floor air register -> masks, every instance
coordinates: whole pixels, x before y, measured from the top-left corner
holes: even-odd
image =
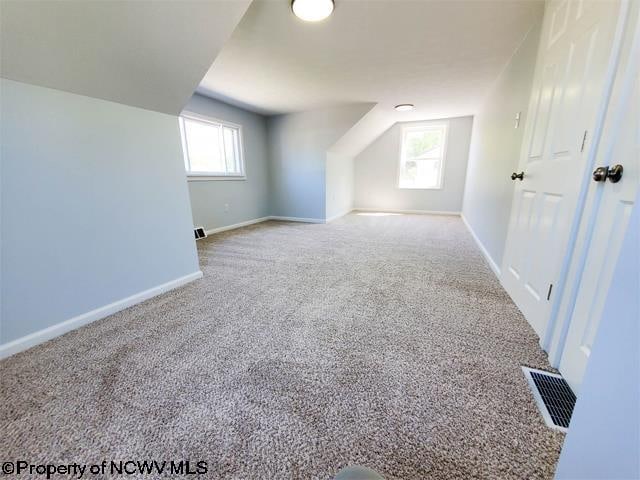
[[[525,376],[529,384],[539,409],[547,425],[552,428],[566,432],[568,428],[571,417],[576,401],[576,397],[566,381],[560,375],[540,370],[522,367]]]

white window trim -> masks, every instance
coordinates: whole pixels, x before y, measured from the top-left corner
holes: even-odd
[[[403,190],[440,190],[444,189],[444,185],[445,163],[447,155],[447,151],[449,132],[449,122],[437,122],[435,123],[429,122],[427,123],[414,123],[402,126],[400,136],[399,156],[396,183],[396,189]],[[400,187],[400,178],[404,155],[404,143],[405,133],[409,131],[422,130],[429,127],[434,128],[444,128],[445,135],[442,153],[440,173],[438,185],[434,187]]]
[[[188,147],[186,143],[186,137],[184,129],[184,118],[193,120],[218,126],[225,126],[237,129],[238,133],[239,150],[240,174],[228,174],[220,172],[192,172],[186,168],[187,181],[215,181],[219,180],[232,181],[241,181],[246,180],[246,167],[244,159],[244,154],[243,131],[242,125],[188,111],[183,111],[179,117],[179,126],[185,167],[189,161],[188,152]],[[223,147],[224,149],[224,142],[222,142]]]

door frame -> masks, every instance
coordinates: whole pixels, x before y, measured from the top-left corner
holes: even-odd
[[[570,319],[564,315],[560,318],[559,313],[568,280],[568,274],[573,263],[574,251],[578,237],[591,180],[591,172],[594,166],[602,133],[607,110],[611,96],[616,73],[620,62],[623,36],[628,19],[631,0],[621,0],[617,17],[611,52],[605,73],[603,95],[598,104],[593,132],[588,132],[586,159],[575,210],[572,217],[568,241],[558,276],[554,283],[549,313],[544,332],[539,341],[541,348],[549,353],[549,360],[552,366],[557,367],[562,353]],[[536,76],[530,96],[527,123],[525,128],[529,128],[531,108],[540,73],[536,71]],[[558,330],[565,332],[558,352],[554,340]],[[528,142],[527,135],[525,135],[520,152],[520,164],[526,152]],[[540,39],[538,49],[544,40],[544,28]],[[541,57],[539,53],[535,62],[539,63]],[[504,271],[504,256],[501,263]],[[512,210],[516,203],[512,201]]]
[[[591,199],[589,194],[593,187],[590,175],[580,192],[579,205],[572,227],[572,236],[569,251],[562,268],[563,277],[563,291],[554,301],[548,327],[542,347],[548,352],[549,363],[554,367],[559,367],[565,348],[566,341],[580,288],[581,282],[598,213],[600,195],[595,190],[590,193],[596,198]],[[613,77],[609,78],[611,72],[607,71],[607,104],[602,112],[599,112],[597,123],[598,140],[590,148],[587,165],[588,173],[593,170],[601,146],[606,147],[611,141],[603,133],[611,135],[611,132],[603,132],[607,114],[617,115],[617,111],[609,109],[615,108],[632,93],[628,85],[633,83],[640,67],[640,4],[631,5],[629,1],[625,0],[621,7],[614,39],[615,45],[615,69]],[[625,66],[621,64],[621,54],[625,46],[625,39],[628,44],[628,62]],[[620,88],[620,98],[615,98],[614,88]],[[615,122],[619,124],[623,119],[614,117]]]

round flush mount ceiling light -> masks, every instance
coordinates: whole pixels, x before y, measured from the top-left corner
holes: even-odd
[[[292,0],[291,7],[294,14],[299,18],[305,21],[312,22],[320,21],[328,17],[334,10],[334,0]]]
[[[412,104],[399,104],[399,105],[394,106],[395,110],[404,112],[405,111],[410,111],[414,109],[414,105]]]

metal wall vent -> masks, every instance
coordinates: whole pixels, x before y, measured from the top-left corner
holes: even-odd
[[[207,237],[207,235],[203,227],[196,227],[194,230],[196,240]]]
[[[560,375],[540,370],[533,369],[526,367],[522,367],[539,409],[547,425],[552,428],[566,432],[569,426],[570,421],[576,401],[576,397],[566,381]]]

